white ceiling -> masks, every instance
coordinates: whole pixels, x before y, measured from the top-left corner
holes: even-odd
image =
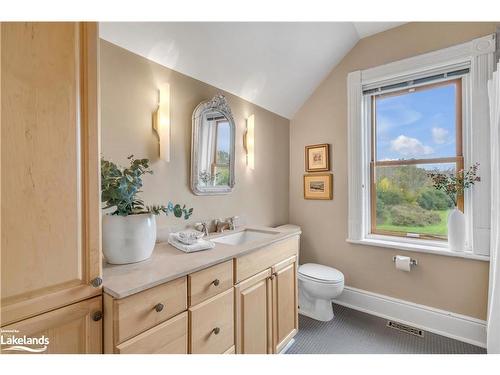
[[[235,23],[219,22],[215,23],[135,22],[126,23],[102,22],[100,26],[100,36],[104,39],[174,70],[222,89],[287,118],[291,118],[331,70],[361,38],[399,25],[401,23],[355,22],[346,22],[256,23]]]

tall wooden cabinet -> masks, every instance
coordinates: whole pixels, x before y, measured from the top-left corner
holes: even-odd
[[[101,281],[99,177],[98,64],[98,31],[96,23],[17,23],[3,22],[1,26],[1,270],[1,325],[24,330],[28,333],[47,332],[57,344],[49,348],[49,352],[101,352],[100,318],[101,298],[90,298],[101,295]]]

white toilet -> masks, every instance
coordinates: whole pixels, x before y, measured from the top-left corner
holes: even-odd
[[[329,321],[334,318],[332,300],[341,294],[344,288],[344,277],[343,273],[334,268],[323,265],[310,263],[299,266],[298,271],[299,305],[299,313],[317,320],[324,321]],[[277,227],[278,229],[293,230],[300,230],[300,227],[292,224],[288,224]]]
[[[324,321],[330,321],[334,316],[332,304],[332,300],[342,293],[344,286],[344,276],[341,272],[334,268],[318,264],[310,263],[299,266],[298,271],[299,303],[299,313],[317,320]]]

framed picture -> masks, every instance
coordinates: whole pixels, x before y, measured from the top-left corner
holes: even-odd
[[[330,173],[317,173],[315,174],[308,174],[304,175],[304,199],[321,200],[329,200],[333,199],[333,175]]]
[[[305,147],[305,168],[307,172],[313,172],[330,171],[330,160],[329,144],[319,144],[317,145],[311,145]]]

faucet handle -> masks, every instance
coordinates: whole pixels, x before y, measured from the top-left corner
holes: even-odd
[[[236,227],[236,221],[240,218],[237,216],[233,216],[229,218],[228,219],[229,223],[231,227],[231,230],[234,230]]]
[[[194,224],[195,229],[200,231],[204,233],[205,236],[209,235],[208,234],[208,222],[206,221],[202,221]]]

